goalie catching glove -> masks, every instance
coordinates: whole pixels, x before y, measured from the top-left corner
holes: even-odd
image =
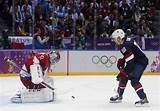
[[[60,58],[60,56],[59,52],[55,51],[50,51],[49,53],[49,57],[51,64],[55,64],[55,63],[59,62]]]

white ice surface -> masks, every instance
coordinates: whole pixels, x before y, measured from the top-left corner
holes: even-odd
[[[114,95],[114,89],[117,85],[116,86],[115,76],[62,76],[58,77],[53,77],[56,90],[56,97],[54,102],[50,103],[37,103],[17,104],[11,103],[9,100],[16,92],[21,86],[20,81],[18,77],[1,77],[0,80],[0,111],[160,111],[160,76],[143,76],[141,80],[141,82],[147,94],[149,101],[150,102],[149,107],[135,107],[134,104],[135,101],[139,100],[135,92],[131,86],[130,83],[128,84],[124,94],[124,98],[122,103],[118,103],[114,104],[113,103],[109,103],[109,98]],[[75,96],[74,100],[71,96]]]

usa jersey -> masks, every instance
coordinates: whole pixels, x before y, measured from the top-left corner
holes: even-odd
[[[123,43],[123,44],[120,45],[120,51],[123,55],[125,57],[123,57],[125,60],[126,66],[125,64],[124,70],[125,72],[130,73],[133,71],[134,67],[136,64],[140,64],[146,66],[148,63],[148,59],[139,46],[133,38],[126,38]]]

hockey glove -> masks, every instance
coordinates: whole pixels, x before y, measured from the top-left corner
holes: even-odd
[[[125,59],[121,58],[119,60],[118,58],[117,67],[119,70],[124,68],[125,63]]]
[[[128,74],[122,69],[119,74],[118,74],[116,78],[117,78],[117,81],[124,80],[124,79],[128,79]]]

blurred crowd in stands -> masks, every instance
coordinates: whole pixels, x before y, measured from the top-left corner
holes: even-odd
[[[117,28],[121,28],[127,32],[127,36],[135,36],[133,35],[143,36],[146,38],[154,38],[155,33],[153,22],[154,22],[155,10],[159,8],[159,0],[0,0],[0,16],[5,22],[9,27],[13,27],[14,31],[11,35],[22,36],[32,36],[34,41],[34,49],[51,49],[49,48],[57,49],[69,49],[70,46],[74,46],[76,50],[77,49],[85,49],[87,39],[91,39],[96,40],[96,38],[110,38],[111,33]],[[9,29],[2,31],[3,44],[4,48],[11,48],[7,39],[7,34]],[[14,3],[11,2],[14,1]]]

